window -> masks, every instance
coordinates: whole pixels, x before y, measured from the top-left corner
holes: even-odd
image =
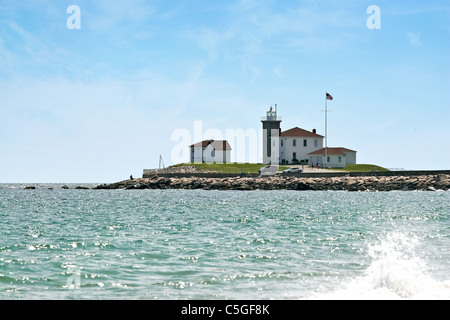
[[[293,155],[293,159],[297,159],[296,154],[296,152],[294,152]]]
[[[296,139],[294,139],[293,141],[293,145],[295,148],[296,144]]]
[[[338,162],[341,163],[342,162],[342,158],[340,155],[338,158]]]
[[[306,147],[307,147],[307,139],[304,139],[303,142],[303,146]]]
[[[327,162],[330,162],[330,156],[327,156]]]
[[[314,147],[318,147],[318,139],[314,139]]]
[[[283,147],[283,139],[279,140],[281,141],[281,147]]]

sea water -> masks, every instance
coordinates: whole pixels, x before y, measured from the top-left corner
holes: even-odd
[[[0,189],[0,299],[265,299],[450,299],[450,192],[382,192],[272,191],[142,190],[96,190],[61,189],[61,185],[37,185],[36,190],[26,190],[20,184],[1,184]]]

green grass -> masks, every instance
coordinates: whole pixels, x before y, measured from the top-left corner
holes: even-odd
[[[241,171],[245,173],[257,173],[259,169],[265,166],[264,164],[244,163],[237,163],[217,164],[215,163],[211,164],[203,163],[199,164],[195,163],[183,163],[172,166],[174,167],[181,166],[196,166],[199,171],[211,171],[223,173],[239,174]],[[331,169],[334,171],[361,172],[372,172],[373,168],[378,172],[385,171],[390,171],[385,168],[376,165],[370,164],[347,164],[346,168],[340,169]],[[283,166],[279,166],[279,171],[285,170],[290,167]]]
[[[347,164],[345,168],[341,169],[332,169],[335,170],[351,172],[372,172],[375,167],[376,172],[389,171],[388,169],[376,165],[370,164]]]
[[[258,173],[259,169],[265,166],[264,164],[260,164],[238,163],[216,164],[216,163],[211,164],[201,163],[203,164],[191,163],[185,163],[181,164],[174,165],[176,166],[195,166],[201,171],[211,171],[225,173],[229,173],[238,174],[242,172],[247,173]],[[289,167],[280,166],[279,169],[281,171]]]

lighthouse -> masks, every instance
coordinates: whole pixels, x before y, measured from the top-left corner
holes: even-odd
[[[280,147],[279,147],[281,131],[281,117],[277,117],[277,104],[275,104],[275,111],[271,106],[265,117],[262,117],[263,137],[263,163],[266,164],[278,165],[280,162]]]

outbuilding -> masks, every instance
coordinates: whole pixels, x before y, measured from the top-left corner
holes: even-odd
[[[309,157],[309,163],[314,166],[317,165],[321,167],[341,168],[345,168],[347,164],[356,164],[356,151],[342,147],[329,147],[327,148],[322,148],[318,150],[308,153]]]
[[[220,163],[229,163],[231,156],[231,147],[227,140],[204,140],[206,141],[199,142],[190,146],[191,162]]]

